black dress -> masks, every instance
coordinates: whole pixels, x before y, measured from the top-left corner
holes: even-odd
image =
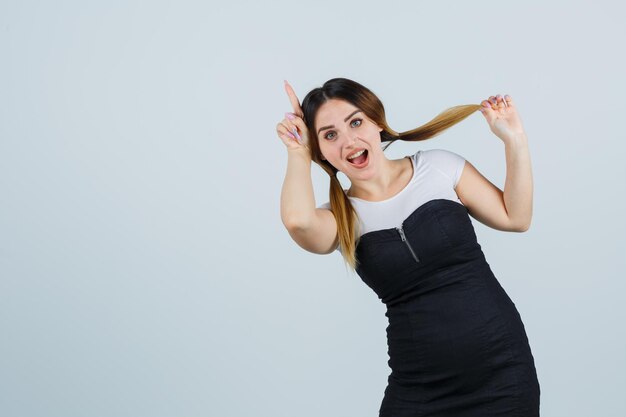
[[[419,206],[399,227],[367,232],[359,238],[356,250],[358,265],[356,271],[364,282],[371,287],[386,306],[389,365],[391,369],[379,414],[385,417],[457,416],[462,417],[516,416],[523,417],[539,416],[540,389],[533,358],[523,323],[514,304],[494,276],[478,242],[466,206],[448,199],[433,199]]]

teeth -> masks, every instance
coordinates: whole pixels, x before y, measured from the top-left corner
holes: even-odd
[[[359,156],[364,153],[365,150],[362,150],[352,155],[347,157],[347,159],[353,159]]]

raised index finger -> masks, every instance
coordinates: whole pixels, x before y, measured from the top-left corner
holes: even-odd
[[[300,117],[303,117],[303,113],[300,104],[299,100],[296,95],[293,89],[287,81],[286,80],[284,81],[285,85],[285,89],[286,91],[292,106],[294,114],[295,114]]]

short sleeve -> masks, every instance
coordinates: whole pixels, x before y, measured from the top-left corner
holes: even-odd
[[[456,188],[461,176],[465,163],[465,158],[464,158],[456,153],[442,149],[432,149],[423,152],[432,167],[436,169],[449,179],[453,189]]]
[[[326,209],[330,209],[330,202],[327,202],[317,207],[318,208]]]

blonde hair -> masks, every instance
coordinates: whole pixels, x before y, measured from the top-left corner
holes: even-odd
[[[322,104],[331,99],[340,99],[348,102],[361,110],[366,116],[383,129],[380,133],[382,142],[388,142],[383,150],[397,140],[408,141],[422,141],[436,136],[481,108],[480,104],[460,105],[446,109],[424,125],[412,130],[398,133],[389,127],[386,121],[384,106],[377,96],[370,90],[357,82],[344,78],[333,78],[324,83],[322,87],[315,88],[306,95],[302,102],[303,118],[310,133],[310,139],[309,144],[312,160],[322,168],[330,177],[329,199],[332,212],[337,224],[339,242],[344,260],[353,270],[357,268],[356,248],[360,234],[358,228],[358,216],[343,188],[337,177],[338,170],[322,157],[314,125],[315,117]]]

